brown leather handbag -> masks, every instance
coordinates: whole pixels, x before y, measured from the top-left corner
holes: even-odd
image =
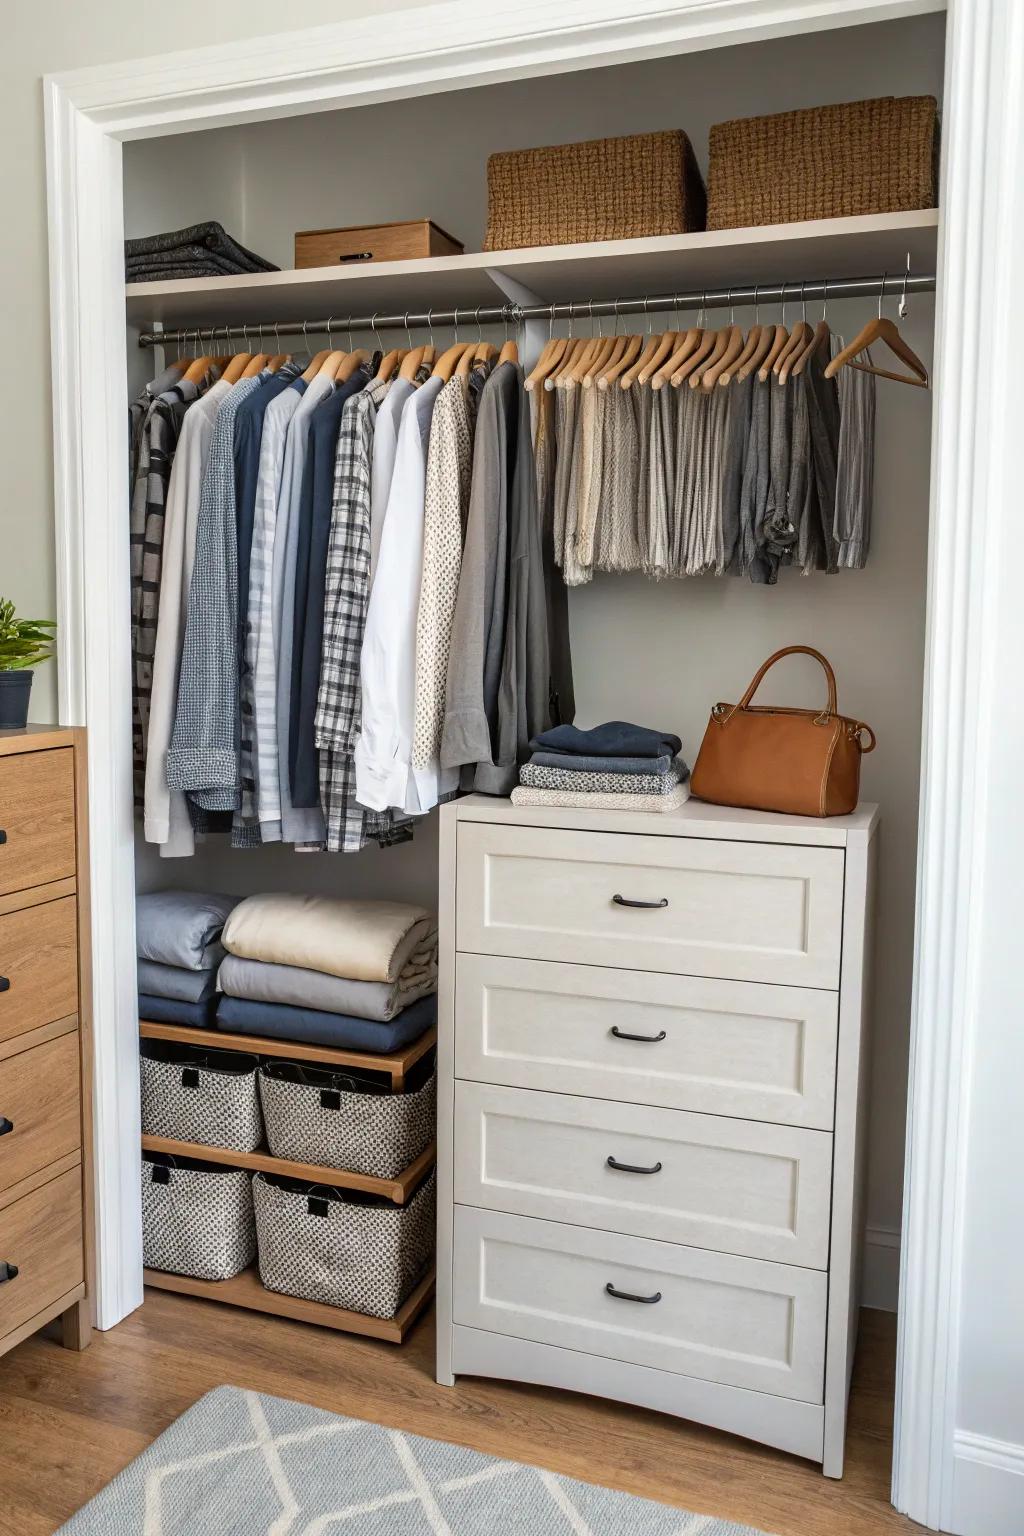
[[[858,803],[861,754],[874,750],[877,738],[866,724],[838,714],[836,680],[832,667],[821,653],[806,646],[790,646],[776,652],[761,666],[738,705],[719,703],[714,706],[691,778],[691,793],[701,800],[724,805],[809,816],[824,817],[851,813]],[[828,680],[828,701],[821,711],[754,706],[751,700],[768,670],[784,656],[800,653],[819,660]]]

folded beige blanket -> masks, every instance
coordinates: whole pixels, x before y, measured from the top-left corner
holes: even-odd
[[[253,960],[293,966],[353,980],[393,982],[401,976],[405,987],[436,958],[436,918],[427,909],[402,902],[278,894],[247,897],[234,908],[221,938],[227,953]],[[411,960],[411,975],[403,974]]]
[[[680,808],[690,798],[689,783],[683,782],[667,794],[653,794],[649,795],[625,793],[582,792],[536,789],[520,786],[512,790],[511,802],[517,806],[585,808],[603,810],[647,811],[658,814],[669,813]]]

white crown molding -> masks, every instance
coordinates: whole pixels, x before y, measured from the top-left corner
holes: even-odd
[[[944,10],[945,0],[681,0],[646,0],[642,5],[620,0],[565,0],[556,8],[545,0],[500,0],[482,7],[477,0],[445,0],[439,4],[180,53],[49,76],[78,110],[116,137],[134,137],[178,132],[186,120],[190,129],[249,121],[261,117],[313,112],[325,107],[358,104],[524,76],[559,72]]]

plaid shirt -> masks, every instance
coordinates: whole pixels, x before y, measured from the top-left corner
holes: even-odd
[[[346,403],[342,415],[336,454],[325,590],[323,641],[315,729],[322,805],[326,824],[327,851],[357,851],[374,838],[382,845],[409,840],[412,830],[395,822],[391,813],[366,812],[356,801],[353,751],[361,721],[361,685],[360,658],[369,592],[370,556],[370,484],[373,434],[377,409],[387,394],[390,382],[373,382]]]

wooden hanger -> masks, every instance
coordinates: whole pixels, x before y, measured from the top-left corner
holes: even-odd
[[[517,341],[509,337],[503,344],[498,355],[497,361],[497,365],[507,362],[519,363],[519,351]]]
[[[708,360],[716,346],[721,332],[714,330],[705,330],[698,345],[692,354],[679,366],[673,371],[670,381],[673,388],[677,389],[699,368]]]
[[[498,349],[494,343],[483,340],[476,344],[473,355],[473,363],[490,361],[496,358],[498,354]]]
[[[675,369],[683,364],[697,349],[703,341],[704,332],[702,327],[697,326],[676,334],[676,344],[650,377],[651,388],[657,391],[663,388],[671,379]]]
[[[606,338],[598,336],[589,338],[579,350],[566,373],[560,376],[560,382],[564,384],[571,383],[577,384],[581,382],[593,361],[604,351],[606,344]]]
[[[787,363],[791,364],[809,344],[813,336],[813,331],[803,314],[801,320],[794,325],[787,341],[772,363],[772,371],[782,384],[789,375],[788,367],[784,377],[781,371],[786,367]],[[803,307],[803,284],[801,284],[801,303]]]
[[[625,337],[625,345],[618,359],[608,365],[598,377],[597,383],[599,390],[606,390],[618,380],[640,355],[644,344],[644,337],[637,333]]]
[[[666,339],[666,333],[651,333],[648,338],[639,355],[620,377],[619,382],[621,389],[629,389],[633,383],[640,379],[643,369],[651,362]]]
[[[760,369],[767,358],[776,339],[777,327],[770,324],[761,327],[761,333],[754,351],[748,358],[737,370],[736,376],[738,380],[743,381],[753,372]]]
[[[527,391],[532,391],[549,377],[564,353],[569,339],[562,337],[549,337],[542,350],[533,368],[527,377],[524,386]]]
[[[272,360],[269,355],[261,352],[252,356],[242,375],[243,380],[258,376],[264,369],[271,365]]]
[[[758,368],[758,378],[762,383],[766,382],[772,373],[776,360],[789,340],[789,332],[783,324],[777,324],[773,329],[771,342]]]
[[[608,341],[608,345],[598,354],[585,374],[582,382],[585,388],[593,388],[600,374],[608,367],[615,363],[622,356],[628,338],[624,336],[613,335]]]
[[[222,381],[234,385],[243,375],[252,355],[248,352],[243,352],[234,355],[230,360],[221,375]]]
[[[847,366],[898,382],[924,388],[929,388],[928,373],[923,363],[906,343],[893,322],[880,315],[868,322],[856,338],[828,363],[825,370],[825,378],[834,378],[841,367]],[[910,373],[900,373],[852,361],[877,339],[883,341],[896,356],[908,366]]]
[[[658,340],[657,345],[650,357],[643,362],[636,376],[639,383],[645,385],[652,380],[658,370],[679,346],[686,333],[672,330],[663,333]]]
[[[390,379],[404,357],[403,349],[393,349],[383,353],[375,378],[376,381],[385,382]]]
[[[300,377],[307,383],[311,382],[319,372],[322,365],[330,355],[328,349],[322,349],[314,355],[309,365]]]
[[[730,322],[730,325],[719,331],[713,351],[702,366],[689,376],[690,388],[702,387],[706,392],[710,392],[727,361],[731,362],[738,357],[744,346],[744,338],[741,328]]]
[[[780,382],[785,383],[788,377],[799,377],[804,371],[809,360],[817,353],[829,347],[831,332],[827,321],[823,318],[816,326],[810,340],[795,358],[789,358],[779,374]]]
[[[556,387],[565,387],[571,376],[574,368],[585,352],[593,346],[593,339],[588,337],[570,337],[562,358],[552,374],[545,382],[545,389],[550,390]]]
[[[433,376],[441,378],[443,382],[447,382],[452,378],[457,363],[473,350],[472,343],[456,342],[440,355],[433,369]]]
[[[350,379],[357,369],[370,360],[370,353],[364,349],[356,349],[342,355],[342,359],[334,375],[335,383],[339,385]]]
[[[215,365],[217,360],[214,356],[206,354],[194,359],[187,369],[183,377],[184,382],[200,384],[211,367]]]
[[[718,377],[718,382],[721,387],[727,387],[734,378],[746,377],[740,372],[747,362],[755,356],[764,328],[760,323],[756,323],[749,331],[744,345],[739,355],[721,371]]]

